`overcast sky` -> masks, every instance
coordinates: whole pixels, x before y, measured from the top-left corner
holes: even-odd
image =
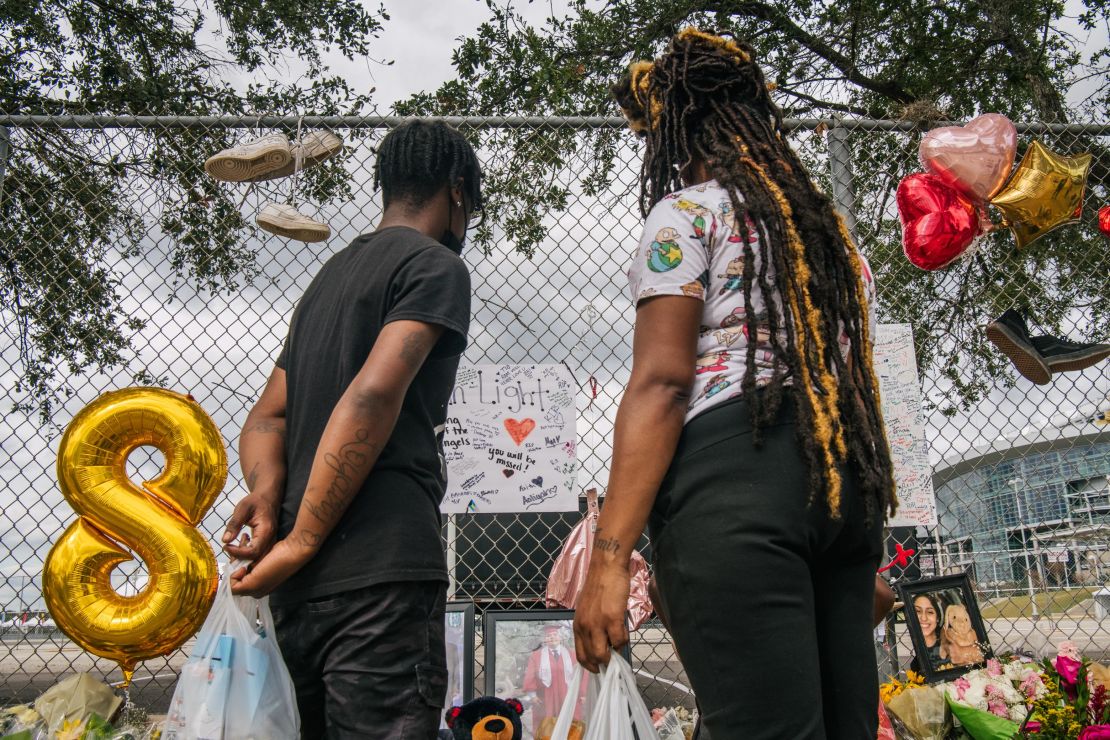
[[[360,92],[376,87],[375,100],[383,114],[393,102],[404,99],[416,92],[434,89],[453,76],[451,56],[459,38],[471,35],[489,16],[485,0],[385,0],[384,5],[389,17],[380,36],[372,45],[372,59],[348,60],[337,54],[329,56],[331,66]],[[1086,59],[1092,50],[1106,46],[1107,29],[1103,28],[1090,32],[1083,31],[1074,18],[1084,9],[1081,0],[1065,0],[1066,17],[1059,27],[1079,38]],[[564,16],[569,6],[567,0],[516,0],[513,7],[529,22],[539,26],[548,16]],[[1073,102],[1082,100],[1102,82],[1097,78],[1078,84],[1068,95]],[[589,7],[600,7],[605,3],[601,0],[590,0]],[[377,0],[362,0],[367,7],[377,7]],[[385,61],[393,61],[394,65],[386,66]]]

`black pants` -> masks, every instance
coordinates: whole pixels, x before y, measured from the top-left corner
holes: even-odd
[[[748,405],[739,399],[706,412],[688,423],[654,506],[650,523],[656,574],[664,612],[703,714],[704,724],[715,740],[755,740],[759,738],[870,740],[877,734],[878,683],[871,624],[875,573],[881,552],[881,522],[866,525],[863,505],[853,476],[845,470],[840,521],[830,520],[820,502],[811,504],[806,469],[796,441],[793,404],[786,401],[775,423],[764,429],[764,444],[758,451],[752,444]]]
[[[380,584],[294,605],[273,608],[277,638],[295,686],[303,738],[378,738],[382,740],[427,740],[436,736],[447,688],[447,675],[444,631],[446,584],[437,580]]]

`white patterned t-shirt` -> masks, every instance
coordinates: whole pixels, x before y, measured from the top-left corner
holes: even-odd
[[[760,270],[758,230],[750,219],[739,225],[728,193],[714,180],[669,194],[652,208],[628,276],[633,303],[657,295],[684,295],[704,300],[695,367],[695,381],[686,421],[724,401],[741,396],[740,386],[746,370],[747,349],[750,339],[744,317],[753,310],[756,318],[756,384],[758,388],[771,382],[776,362],[772,347],[766,304],[758,284],[753,284],[750,306],[745,302],[742,285],[746,242],[750,244],[755,272]],[[868,299],[873,306],[874,285],[869,266],[861,257]],[[842,351],[847,352],[847,336],[841,334]],[[779,330],[779,343],[786,344],[785,332]],[[869,310],[872,330],[874,334],[874,312]],[[768,281],[773,281],[773,267],[769,268]]]

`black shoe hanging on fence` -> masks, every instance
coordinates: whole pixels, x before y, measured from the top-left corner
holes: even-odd
[[[986,327],[987,338],[1013,361],[1019,373],[1036,384],[1042,385],[1049,383],[1053,373],[1082,370],[1110,357],[1110,345],[1097,343],[1079,343],[1049,335],[1031,336],[1023,316],[1014,309],[1010,309]]]
[[[1110,344],[1090,343],[1078,343],[1048,335],[1031,337],[1031,344],[1038,351],[1051,372],[1080,371],[1110,357]]]
[[[1024,317],[1014,309],[1009,309],[986,327],[987,338],[1012,361],[1020,374],[1034,383],[1040,385],[1049,384],[1051,377],[1051,371],[1041,354],[1033,344]]]

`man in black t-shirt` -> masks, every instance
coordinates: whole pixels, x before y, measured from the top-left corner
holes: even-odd
[[[440,440],[460,356],[465,347],[470,314],[470,279],[460,254],[470,216],[481,211],[480,168],[473,149],[457,131],[442,123],[413,122],[397,128],[382,141],[375,170],[385,209],[380,225],[328,260],[309,286],[293,314],[288,335],[266,387],[247,419],[240,438],[240,459],[249,493],[237,506],[223,538],[228,553],[251,563],[230,575],[234,594],[270,595],[279,644],[295,684],[304,737],[434,738],[446,691],[444,628],[447,569],[440,533],[439,507],[446,484]],[[236,542],[244,526],[252,533]]]

